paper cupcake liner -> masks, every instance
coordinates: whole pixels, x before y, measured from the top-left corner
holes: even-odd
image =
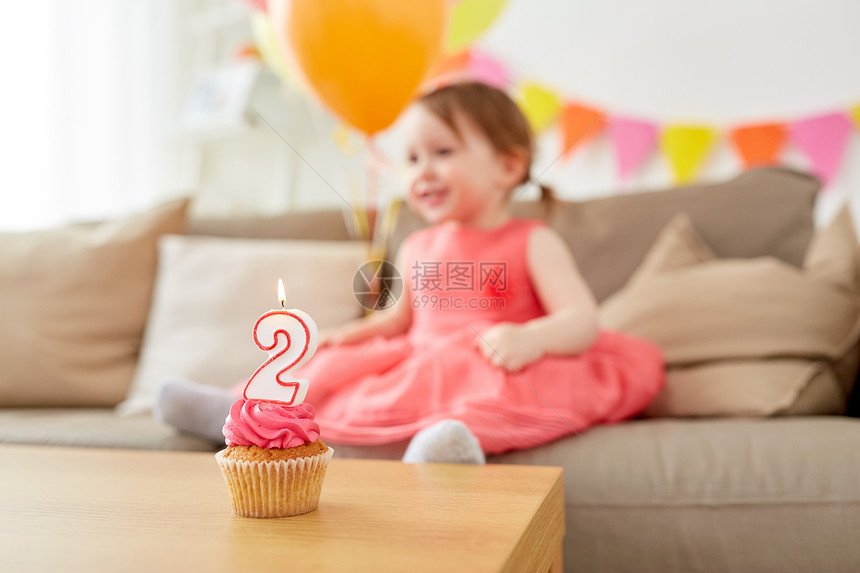
[[[266,518],[292,516],[310,512],[317,509],[321,491],[328,464],[332,458],[334,451],[330,446],[326,452],[315,456],[295,459],[272,461],[238,461],[224,458],[225,449],[216,454],[216,459],[226,482],[230,496],[233,510],[236,514],[247,517]]]

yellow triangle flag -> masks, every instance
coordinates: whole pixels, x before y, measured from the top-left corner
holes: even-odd
[[[850,110],[849,114],[853,120],[854,123],[857,129],[860,130],[860,103],[858,103]]]
[[[517,102],[530,124],[535,133],[539,133],[548,127],[556,118],[561,108],[561,99],[553,92],[539,85],[528,83],[520,86]]]
[[[670,125],[662,132],[660,140],[660,147],[672,167],[676,183],[683,184],[694,180],[704,160],[711,148],[716,138],[716,130],[709,127],[685,125]]]

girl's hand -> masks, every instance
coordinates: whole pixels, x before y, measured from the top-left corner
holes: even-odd
[[[319,331],[318,342],[318,348],[329,346],[335,346],[350,343],[355,336],[355,329],[353,323],[348,323],[339,327],[331,328]]]
[[[339,344],[339,336],[335,329],[328,329],[319,331],[318,340],[318,349],[326,346],[335,345]]]
[[[535,336],[530,336],[525,326],[511,323],[500,323],[479,334],[476,338],[478,349],[491,365],[511,371],[517,371],[542,357],[545,351]]]

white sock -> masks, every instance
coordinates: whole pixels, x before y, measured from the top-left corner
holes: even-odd
[[[432,462],[443,463],[466,463],[481,464],[485,463],[485,456],[477,439],[461,421],[448,419],[437,423],[420,431],[412,438],[402,459],[403,462],[412,463]]]
[[[165,382],[159,389],[154,410],[155,417],[183,432],[207,439],[214,442],[223,442],[222,429],[231,406],[238,398],[227,389],[174,378]]]

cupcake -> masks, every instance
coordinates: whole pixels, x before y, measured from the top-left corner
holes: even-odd
[[[233,404],[223,429],[227,448],[216,453],[216,459],[227,484],[233,510],[237,515],[260,518],[293,516],[306,513],[317,509],[327,467],[334,451],[319,439],[320,429],[314,418],[315,414],[312,406],[304,402],[292,407],[284,403],[242,398]]]

